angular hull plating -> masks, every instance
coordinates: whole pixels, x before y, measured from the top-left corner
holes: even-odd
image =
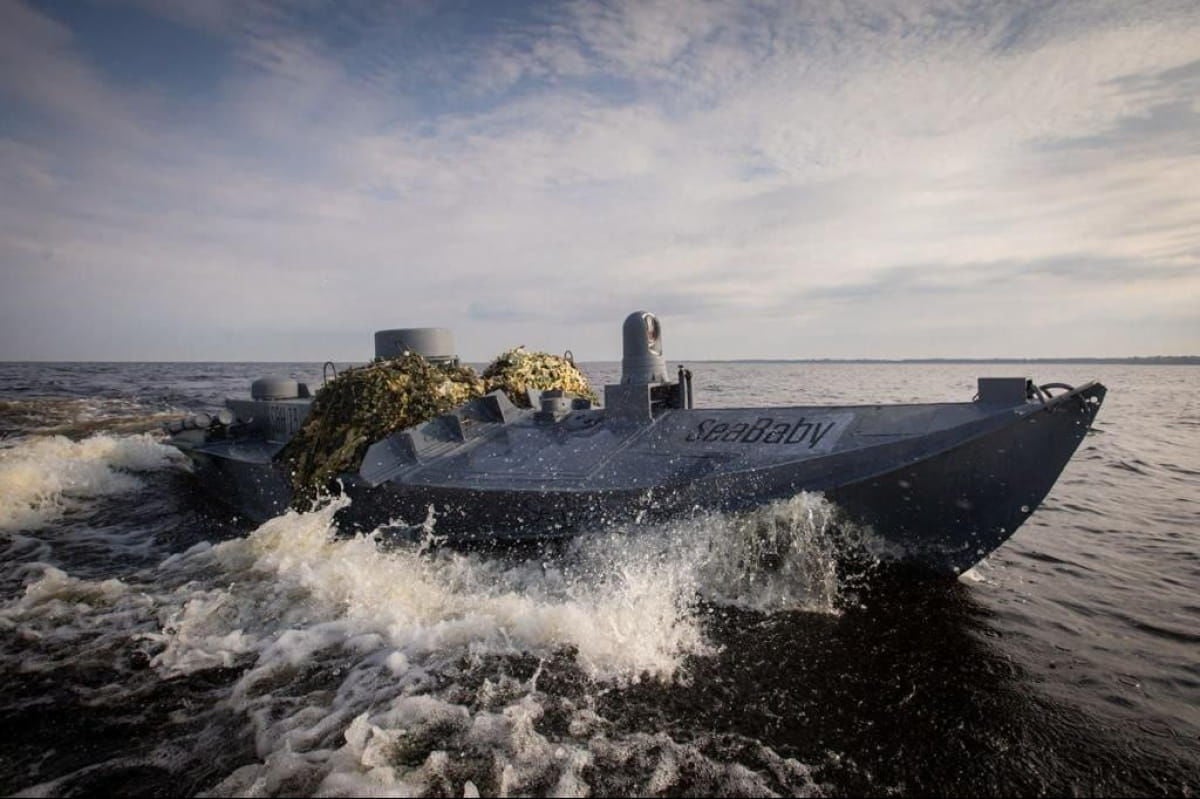
[[[847,529],[867,532],[858,538],[877,554],[935,574],[954,575],[970,567],[1007,540],[1041,502],[1084,437],[1104,397],[1105,387],[1094,383],[1054,396],[1025,397],[1024,384],[1008,380],[1002,391],[982,392],[978,402],[921,405],[714,409],[640,407],[644,394],[621,387],[609,395],[608,409],[584,409],[555,414],[516,410],[501,396],[491,396],[372,445],[358,475],[345,475],[342,488],[354,499],[341,520],[366,528],[397,523],[419,524],[432,512],[436,534],[455,545],[558,538],[608,525],[667,519],[712,511],[741,512],[806,492],[822,492],[843,511]],[[290,483],[273,457],[282,444],[232,438],[209,440],[176,441],[196,462],[198,476],[215,494],[252,518],[265,518],[285,510],[291,500]]]

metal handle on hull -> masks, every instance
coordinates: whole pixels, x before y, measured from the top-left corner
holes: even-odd
[[[1028,386],[1043,404],[1047,404],[1053,397],[1049,392],[1050,389],[1063,389],[1065,394],[1074,391],[1074,387],[1068,384],[1062,383],[1050,383],[1039,385],[1035,384],[1030,380]]]
[[[1089,396],[1083,393],[1095,383],[1086,383],[1078,390],[1074,387],[1065,383],[1049,383],[1035,388],[1044,405],[1061,405],[1060,401],[1074,394],[1073,398],[1079,401],[1085,412],[1094,414],[1100,403],[1100,399],[1094,396]],[[1063,393],[1054,396],[1049,393],[1050,389],[1062,389]]]
[[[1065,394],[1075,390],[1073,386],[1065,383],[1047,383],[1036,387],[1037,392],[1042,399],[1044,403],[1054,397],[1048,392],[1052,389],[1063,389]]]

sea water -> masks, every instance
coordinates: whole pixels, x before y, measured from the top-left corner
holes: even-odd
[[[956,582],[840,581],[828,532],[832,509],[821,496],[805,494],[750,514],[588,531],[555,550],[465,554],[436,546],[436,517],[421,543],[339,531],[333,517],[341,502],[251,525],[198,489],[182,456],[162,443],[161,422],[245,394],[253,378],[277,373],[321,383],[314,364],[186,364],[0,364],[0,792],[33,796],[93,793],[208,795],[838,795],[868,793],[1009,794],[1195,794],[1200,788],[1200,375],[1198,367],[1094,364],[694,364],[698,406],[968,401],[978,375],[1028,374],[1042,382],[1102,380],[1110,390],[1095,426],[1045,502],[1007,544]],[[614,364],[589,365],[594,383],[614,378]]]

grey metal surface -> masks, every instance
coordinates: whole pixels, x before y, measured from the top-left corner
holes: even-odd
[[[629,523],[711,510],[740,511],[807,491],[827,493],[852,521],[902,553],[899,557],[932,572],[952,575],[973,564],[1008,538],[1043,498],[1086,433],[1104,397],[1105,387],[1092,383],[1051,397],[1022,377],[980,378],[976,401],[959,403],[698,409],[689,407],[684,369],[677,384],[667,384],[661,363],[661,329],[651,315],[639,311],[626,319],[623,383],[606,387],[604,409],[570,401],[552,391],[535,397],[534,409],[518,410],[501,391],[469,402],[454,411],[371,444],[357,474],[341,476],[342,485],[355,499],[344,513],[354,523],[368,528],[402,519],[419,524],[432,509],[439,534],[454,542],[555,537],[606,524]],[[292,490],[274,457],[307,416],[312,400],[228,400],[239,424],[179,432],[172,441],[197,462],[199,475],[247,513],[275,513],[289,505]]]
[[[473,435],[464,438],[450,422],[460,411],[392,436],[411,441],[401,449],[412,456],[388,465],[378,452],[367,450],[373,473],[387,473],[390,480],[425,486],[513,488],[535,484],[570,490],[615,490],[656,485],[669,487],[704,474],[754,473],[768,467],[797,463],[834,454],[871,448],[886,442],[923,437],[952,428],[967,436],[977,427],[1006,424],[1015,416],[1034,412],[1039,406],[1031,404],[998,410],[977,402],[916,406],[789,407],[766,409],[672,409],[641,417],[605,410],[579,411],[554,422],[538,422],[531,411],[523,411],[508,425],[472,424]]]
[[[256,434],[271,442],[285,442],[297,433],[311,411],[313,401],[310,397],[300,399],[278,400],[273,401],[230,399],[226,400],[226,407],[246,431]]]
[[[1030,381],[1024,377],[980,377],[978,381],[977,401],[984,404],[991,404],[1010,405],[1017,404],[1032,397]]]
[[[663,383],[667,382],[666,365],[663,355],[662,332],[661,324],[653,314],[646,311],[635,311],[626,318],[622,326],[623,344],[622,371],[621,384],[646,384]]]
[[[251,386],[251,398],[257,400],[277,400],[293,399],[301,397],[300,383],[293,379],[282,377],[264,377],[254,381]]]
[[[443,362],[457,360],[456,348],[452,331],[446,328],[427,327],[381,330],[374,333],[375,358],[396,358],[407,352],[414,353],[434,362]]]

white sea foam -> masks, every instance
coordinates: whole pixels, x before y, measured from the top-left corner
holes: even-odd
[[[78,442],[60,436],[25,439],[0,450],[0,530],[36,529],[70,511],[80,508],[91,498],[133,491],[144,485],[135,473],[158,469],[182,461],[179,451],[161,444],[148,434],[132,436],[97,435]]]
[[[28,563],[16,567],[15,571],[27,581],[24,593],[0,604],[0,631],[13,639],[37,645],[36,649],[28,651],[21,647],[12,651],[16,659],[2,665],[10,673],[48,672],[81,661],[101,652],[100,659],[108,660],[112,649],[124,651],[133,634],[153,631],[155,625],[154,598],[132,589],[120,579],[89,580],[76,578],[55,567],[40,563]]]
[[[986,573],[986,567],[981,563],[968,569],[959,575],[959,579],[964,582],[979,583],[988,583],[989,579]]]
[[[26,570],[42,569],[42,576],[27,585],[24,594],[12,605],[13,609],[27,613],[40,610],[43,615],[68,616],[82,605],[109,605],[127,593],[128,587],[119,579],[92,581],[74,578],[57,568],[40,564],[31,564]]]
[[[347,499],[310,513],[289,512],[270,520],[248,536],[174,558],[163,568],[204,571],[217,567],[223,587],[184,586],[160,607],[162,630],[149,636],[161,649],[152,663],[165,678],[241,661],[248,666],[230,694],[230,704],[253,721],[260,761],[232,774],[213,791],[218,794],[441,795],[483,790],[497,794],[588,795],[599,772],[620,771],[626,762],[649,763],[649,781],[621,783],[623,791],[669,791],[683,772],[718,791],[767,795],[772,784],[802,793],[815,789],[803,765],[775,757],[774,776],[710,759],[696,745],[678,743],[663,735],[612,736],[586,700],[579,704],[538,690],[538,672],[525,682],[490,670],[495,659],[534,657],[546,664],[564,656],[584,680],[604,691],[646,679],[668,681],[683,678],[687,659],[713,653],[703,634],[699,602],[727,601],[762,609],[805,607],[831,611],[837,588],[820,536],[827,508],[817,498],[801,498],[746,518],[713,517],[585,535],[553,560],[515,560],[414,547],[381,548],[376,536],[341,537],[332,520]],[[538,720],[551,708],[567,718],[568,735],[551,736],[539,730]],[[484,673],[479,688],[466,689],[464,674]]]
[[[0,608],[0,627],[59,646],[65,659],[79,640],[99,654],[147,648],[159,679],[180,679],[215,668],[241,669],[224,700],[227,710],[251,724],[259,762],[235,770],[212,789],[216,795],[407,795],[661,793],[687,786],[723,794],[816,793],[806,766],[759,747],[748,764],[704,751],[703,736],[684,744],[663,733],[623,733],[596,711],[596,697],[647,680],[669,684],[688,680],[688,660],[714,654],[702,628],[706,603],[726,602],[761,610],[804,608],[831,612],[837,588],[821,535],[827,515],[819,498],[803,497],[745,517],[708,516],[666,525],[639,526],[582,536],[553,558],[496,557],[411,546],[381,546],[378,535],[347,537],[337,530],[333,517],[349,500],[341,499],[310,513],[283,513],[242,538],[193,548],[140,575],[136,589],[123,580],[81,581],[56,568],[29,565],[26,593]],[[544,670],[553,670],[559,687],[549,692],[538,686]]]
[[[762,612],[793,610],[827,613],[836,612],[839,590],[834,543],[830,533],[835,517],[834,507],[819,494],[801,494],[791,499],[777,502],[743,515],[715,515],[704,522],[709,552],[700,565],[701,589],[711,601],[733,604]]]
[[[245,538],[226,542],[198,555],[214,558],[237,584],[197,595],[171,614],[158,663],[175,673],[206,667],[208,659],[189,660],[197,643],[231,631],[229,624],[268,616],[272,629],[291,625],[260,652],[260,657],[293,664],[311,655],[314,635],[323,649],[328,639],[371,640],[417,662],[431,653],[468,651],[477,654],[549,653],[565,647],[573,649],[578,666],[592,678],[636,679],[643,675],[670,677],[684,655],[706,651],[692,607],[696,598],[696,576],[686,568],[675,569],[635,546],[601,554],[594,542],[569,565],[531,561],[513,562],[446,551],[428,555],[417,548],[381,550],[374,536],[339,537],[331,519],[344,500],[312,513],[288,512],[267,522]]]
[[[822,792],[803,763],[779,756],[766,747],[753,746],[754,768],[737,762],[724,762],[706,754],[700,744],[678,742],[665,733],[598,734],[556,739],[539,732],[538,723],[555,701],[551,697],[529,692],[498,708],[479,709],[429,696],[402,696],[348,721],[335,748],[318,753],[281,746],[272,750],[261,763],[239,768],[213,789],[213,795],[264,796],[306,793],[318,796],[478,796],[481,790],[496,796],[670,795],[684,789],[697,795],[819,796]],[[588,710],[576,710],[572,721],[590,715]]]

